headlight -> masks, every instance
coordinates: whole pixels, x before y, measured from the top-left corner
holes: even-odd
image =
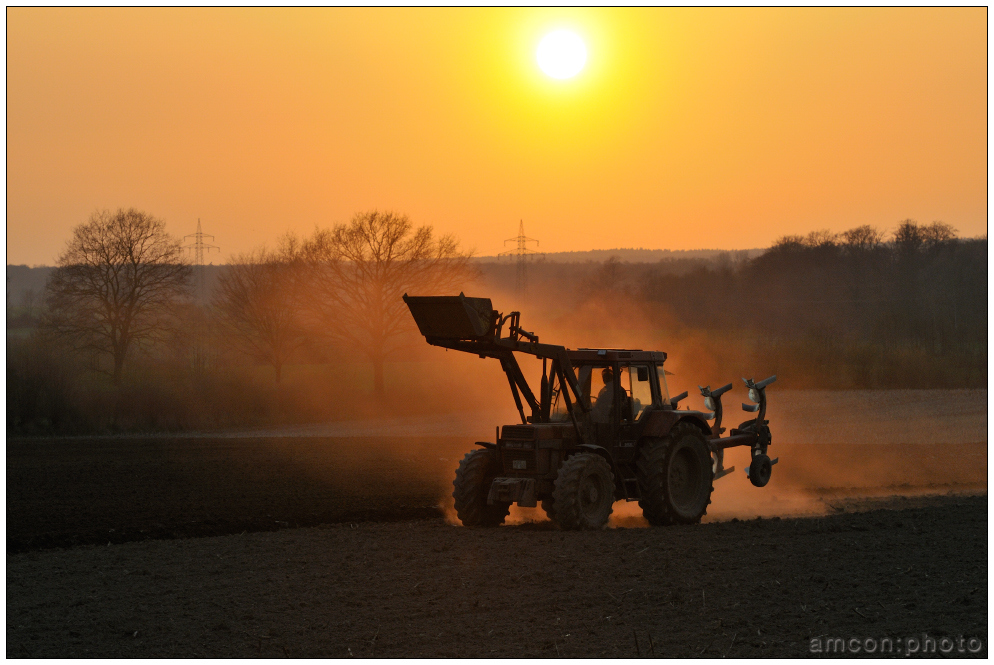
[[[748,395],[751,400],[756,403],[760,403],[760,392],[754,388],[749,388]]]
[[[714,399],[710,396],[706,396],[704,401],[706,408],[712,411],[716,410],[716,404]]]

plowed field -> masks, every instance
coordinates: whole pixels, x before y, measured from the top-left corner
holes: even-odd
[[[438,519],[386,523],[367,522],[216,537],[136,542],[7,555],[7,655],[11,657],[637,657],[799,657],[844,646],[898,655],[933,647],[955,656],[987,655],[987,497],[931,498],[895,502],[882,509],[823,517],[719,522],[691,527],[610,529],[597,532],[560,532],[545,523],[472,530],[450,526]]]
[[[912,395],[889,427],[859,427],[874,414],[857,414],[836,431],[823,426],[814,443],[776,435],[770,455],[781,458],[766,489],[752,488],[742,472],[748,451],[731,451],[725,461],[739,470],[718,482],[704,525],[648,529],[635,504],[617,503],[608,530],[566,533],[555,529],[538,509],[515,509],[507,525],[493,530],[452,527],[450,491],[454,468],[476,437],[458,436],[247,436],[7,441],[7,656],[14,657],[442,657],[618,657],[866,655],[987,655],[987,473],[986,412],[972,411],[936,429],[934,416],[921,422],[939,436],[914,438]]]

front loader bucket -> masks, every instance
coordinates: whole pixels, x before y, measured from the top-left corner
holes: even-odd
[[[494,327],[494,312],[490,298],[477,298],[467,297],[462,294],[455,296],[410,296],[406,294],[402,297],[410,310],[421,333],[427,338],[436,338],[458,340],[475,340],[491,335]]]

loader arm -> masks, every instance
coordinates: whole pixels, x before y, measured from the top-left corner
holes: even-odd
[[[572,394],[571,402],[585,412],[587,411],[575,371],[569,358],[565,347],[535,342],[523,342],[510,337],[473,340],[457,340],[449,338],[426,337],[426,341],[431,345],[473,354],[483,358],[498,358],[513,390],[518,389],[532,412],[532,417],[537,420],[541,417],[542,405],[533,392],[523,374],[513,352],[525,353],[539,358],[552,360],[562,385],[568,386]],[[523,410],[524,403],[518,409]]]
[[[548,391],[541,391],[538,399],[527,381],[513,353],[518,352],[553,361],[548,378],[543,370],[543,383],[555,376],[562,386],[569,387],[563,393],[567,410],[581,440],[585,440],[575,412],[577,406],[580,410],[582,419],[588,410],[573,367],[565,346],[540,343],[536,335],[520,328],[520,315],[517,311],[504,315],[493,309],[490,299],[460,296],[409,296],[405,294],[403,298],[427,342],[432,345],[499,360],[505,373],[523,423],[529,422],[525,407],[531,411],[531,422],[542,422],[548,419],[549,405],[542,402],[549,399]],[[506,323],[507,337],[502,335]]]

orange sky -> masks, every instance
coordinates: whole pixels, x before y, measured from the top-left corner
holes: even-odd
[[[516,232],[519,218],[545,252],[622,247],[686,249],[764,247],[781,235],[827,228],[837,232],[864,223],[891,229],[904,218],[947,221],[968,237],[987,233],[987,8],[933,9],[46,9],[7,9],[7,263],[52,264],[72,229],[97,209],[135,206],[163,218],[176,236],[194,232],[198,216],[223,250],[214,262],[273,240],[287,229],[305,233],[371,208],[398,210],[456,236],[479,255],[493,255]],[[576,78],[559,82],[540,73],[533,54],[541,36],[558,27],[572,28],[587,42],[588,65]]]

